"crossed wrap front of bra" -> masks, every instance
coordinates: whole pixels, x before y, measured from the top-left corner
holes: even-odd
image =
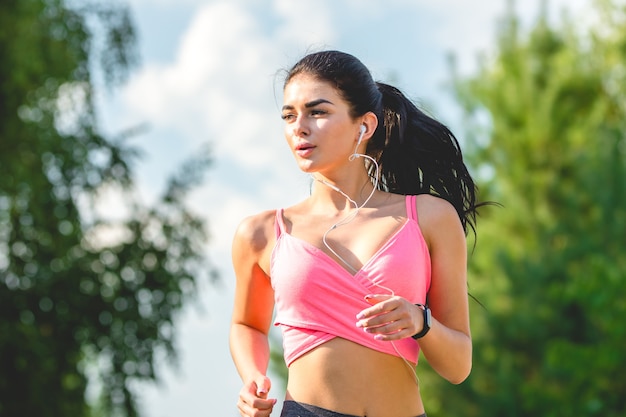
[[[425,303],[428,290],[430,286],[431,268],[429,251],[417,221],[415,196],[406,196],[407,219],[373,256],[353,275],[321,249],[305,241],[292,236],[286,231],[282,209],[277,210],[275,224],[277,239],[271,258],[270,274],[275,297],[276,316],[274,324],[281,327],[283,334],[283,347],[287,366],[302,355],[337,336],[378,351],[402,357],[413,363],[418,363],[419,345],[413,338],[405,338],[394,342],[380,341],[356,326],[356,314],[371,306],[363,297],[368,294],[389,294],[385,287],[414,303]]]

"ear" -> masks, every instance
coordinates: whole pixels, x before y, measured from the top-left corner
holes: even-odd
[[[361,118],[361,125],[365,126],[365,132],[362,138],[362,141],[366,141],[370,139],[374,133],[378,125],[378,120],[376,116],[373,112],[366,112]]]

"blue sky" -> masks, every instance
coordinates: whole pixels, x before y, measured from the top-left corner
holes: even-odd
[[[459,112],[447,89],[448,71],[445,57],[452,52],[457,58],[462,75],[475,72],[479,52],[489,58],[495,37],[497,20],[504,12],[507,0],[438,0],[323,0],[312,2],[286,0],[130,0],[139,33],[142,61],[127,83],[112,94],[100,96],[102,129],[113,134],[144,123],[149,129],[132,140],[145,154],[137,166],[137,188],[146,201],[152,201],[163,188],[166,178],[183,160],[201,149],[202,144],[210,143],[214,160],[205,184],[190,196],[189,203],[196,212],[208,219],[211,239],[206,251],[221,274],[222,285],[216,288],[201,283],[199,300],[180,315],[177,327],[180,364],[174,369],[163,360],[161,386],[137,385],[146,417],[202,416],[237,417],[236,403],[241,383],[229,355],[227,338],[234,283],[230,262],[230,244],[236,226],[243,217],[267,209],[291,205],[307,194],[309,181],[298,170],[283,139],[280,116],[281,82],[276,71],[287,68],[309,50],[336,48],[356,55],[369,67],[376,79],[394,83],[446,124],[458,128]],[[574,15],[585,15],[589,0],[551,0],[551,15],[556,19],[565,4]],[[540,0],[519,1],[516,9],[527,24],[537,16]],[[280,398],[285,394],[277,379],[271,395]]]

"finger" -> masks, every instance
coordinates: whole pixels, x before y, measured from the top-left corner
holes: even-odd
[[[257,405],[256,403],[251,405],[241,401],[237,405],[240,415],[244,417],[270,417],[271,413],[276,402],[275,399],[268,404],[258,403]],[[260,401],[268,402],[268,400],[257,400]]]
[[[398,332],[387,334],[376,334],[372,337],[376,340],[381,341],[392,341],[404,339],[408,336],[403,336],[404,332],[402,331],[398,331]]]
[[[401,323],[397,322],[391,322],[378,326],[364,328],[365,331],[373,335],[375,339],[381,339],[381,335],[386,341],[388,336],[392,338],[390,339],[401,338],[401,334],[406,328]]]
[[[369,294],[364,296],[364,299],[369,303],[373,305],[375,305],[383,301],[385,301],[393,297],[393,295],[387,294]]]
[[[268,394],[271,387],[271,381],[265,376],[260,376],[255,380],[251,381],[242,388],[239,395],[238,407],[242,415],[247,416],[254,416],[269,415],[268,409],[270,412],[277,400],[275,399],[268,399]]]
[[[394,297],[393,296],[387,295],[367,295],[363,298],[373,306],[368,308],[367,308],[358,313],[356,317],[359,319],[370,317],[382,314],[387,311],[391,310],[387,301]]]
[[[368,308],[361,311],[356,317],[360,320],[365,319],[370,319],[367,323],[369,325],[378,325],[401,319],[404,313],[408,315],[408,311],[403,311],[403,299],[396,296],[383,296],[381,297],[376,297],[376,304]],[[385,299],[382,297],[388,297]]]
[[[256,395],[261,398],[267,398],[267,396],[271,388],[271,383],[270,379],[265,376],[264,376],[255,381],[256,387]]]
[[[378,315],[372,316],[365,316],[357,321],[356,326],[365,329],[372,329],[380,327],[378,326],[383,326],[393,322],[397,321],[397,315],[392,312],[386,312]]]
[[[275,404],[277,403],[277,399],[264,399],[256,397],[241,395],[239,398],[237,405],[239,411],[242,416],[259,417],[269,416],[271,413]]]
[[[276,399],[255,399],[251,406],[251,408],[257,413],[253,415],[269,415],[277,401]]]
[[[410,331],[413,327],[411,314],[406,309],[399,307],[385,313],[371,317],[366,317],[359,320],[356,322],[357,327],[363,328],[366,332],[374,334],[395,334],[401,332],[406,329],[410,334]]]

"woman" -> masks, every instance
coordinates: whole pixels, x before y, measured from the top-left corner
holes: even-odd
[[[306,55],[286,75],[282,113],[285,137],[301,170],[313,176],[311,196],[291,207],[261,213],[244,219],[235,233],[232,254],[237,281],[230,337],[231,353],[244,384],[237,405],[242,416],[269,416],[277,400],[267,396],[272,385],[266,374],[269,358],[268,333],[275,310],[275,324],[282,327],[285,358],[289,371],[287,390],[281,417],[342,416],[391,417],[426,416],[414,370],[420,348],[431,366],[451,383],[461,383],[470,373],[472,352],[466,284],[466,231],[475,224],[475,186],[465,167],[457,141],[447,128],[418,110],[400,91],[386,84],[374,82],[368,69],[355,57],[335,50]]]

